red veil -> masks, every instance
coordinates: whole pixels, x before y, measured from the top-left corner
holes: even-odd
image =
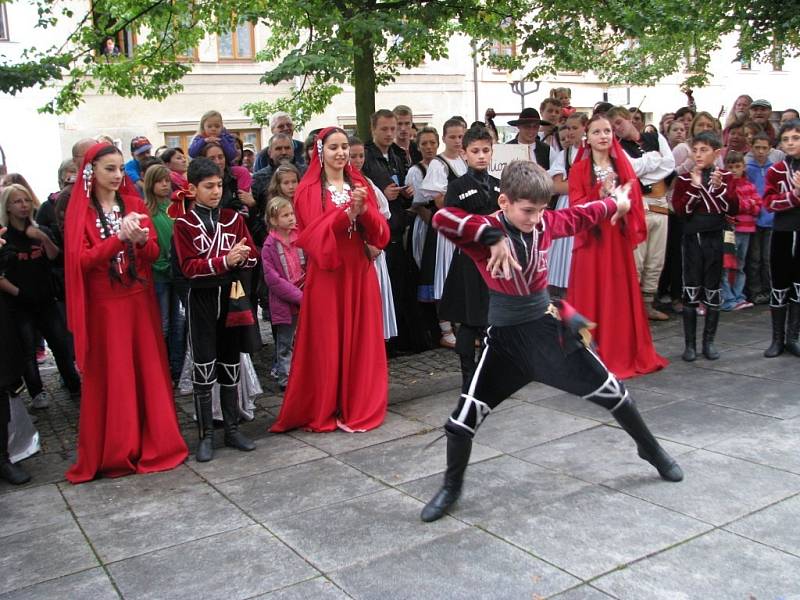
[[[73,185],[65,217],[64,231],[65,245],[65,277],[67,298],[66,305],[68,326],[73,336],[76,362],[79,370],[82,370],[89,342],[86,328],[85,285],[81,262],[81,253],[84,242],[84,231],[87,211],[90,201],[90,186],[93,182],[93,176],[86,171],[86,166],[91,164],[100,151],[111,144],[99,143],[89,148],[79,166],[76,180]],[[138,196],[137,190],[126,175],[120,188],[120,194]],[[85,179],[86,174],[91,178],[88,183]]]
[[[616,137],[612,135],[612,145],[609,153],[614,162],[618,185],[622,185],[628,182],[632,182],[629,194],[631,202],[631,209],[625,218],[625,222],[631,243],[635,247],[647,238],[647,231],[643,199],[639,182],[628,157]],[[591,148],[587,145],[582,145],[577,154],[573,167],[584,161],[592,161]]]

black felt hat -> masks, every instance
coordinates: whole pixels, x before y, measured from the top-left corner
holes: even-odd
[[[552,124],[541,119],[539,112],[534,108],[524,108],[517,119],[509,121],[508,124],[512,126],[531,124],[538,124],[548,126],[552,125]]]

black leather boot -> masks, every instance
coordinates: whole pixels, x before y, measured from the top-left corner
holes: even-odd
[[[224,428],[224,442],[226,446],[232,447],[242,451],[251,451],[255,450],[256,446],[252,441],[241,433],[238,429],[239,416],[238,403],[238,387],[220,386],[220,401],[223,418]]]
[[[633,400],[628,397],[619,407],[612,411],[612,415],[622,427],[636,442],[639,457],[645,460],[655,467],[662,478],[668,481],[677,482],[683,480],[683,472],[677,462],[661,447],[644,422]]]
[[[447,509],[454,504],[460,495],[462,487],[464,473],[470,457],[472,444],[472,437],[457,435],[446,430],[447,442],[447,468],[445,472],[443,486],[426,505],[421,512],[421,521],[426,522],[432,522],[442,517]]]
[[[707,306],[703,336],[702,352],[706,359],[711,360],[717,360],[720,356],[714,345],[714,341],[720,317],[720,312],[718,308],[712,308]]]
[[[686,304],[682,313],[685,344],[685,349],[682,355],[683,360],[689,362],[695,361],[697,356],[696,351],[696,337],[697,311],[696,307]]]
[[[199,462],[207,462],[212,460],[214,455],[214,434],[212,404],[212,395],[210,390],[194,392],[195,408],[196,412],[199,436],[200,440],[196,450],[196,460]]]
[[[788,309],[788,321],[786,329],[785,349],[795,356],[800,356],[800,341],[798,341],[798,335],[800,335],[800,304],[790,301]]]
[[[779,356],[784,352],[785,344],[785,330],[786,326],[787,306],[770,307],[772,324],[772,342],[769,348],[764,352],[764,356],[768,358],[773,358]]]
[[[22,467],[11,463],[8,452],[8,435],[9,399],[7,394],[4,391],[0,396],[0,401],[5,403],[2,413],[4,416],[0,425],[0,478],[13,485],[20,485],[30,481],[31,477]]]

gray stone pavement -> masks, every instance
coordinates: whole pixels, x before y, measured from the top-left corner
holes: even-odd
[[[768,361],[760,356],[769,339],[768,313],[761,308],[723,315],[719,335],[720,361],[683,364],[679,321],[654,326],[658,349],[674,362],[665,370],[627,383],[654,432],[682,464],[687,478],[680,484],[662,482],[651,467],[636,457],[633,443],[601,409],[538,383],[522,389],[490,415],[478,434],[464,493],[451,515],[433,524],[421,524],[417,514],[438,485],[445,465],[443,440],[435,441],[457,397],[458,372],[454,355],[442,350],[391,360],[391,404],[385,425],[365,434],[266,434],[281,400],[267,376],[255,421],[243,427],[258,440],[258,449],[250,455],[220,448],[215,461],[201,465],[192,459],[172,472],[70,485],[62,479],[74,448],[77,409],[48,377],[56,403],[37,415],[44,452],[24,462],[35,480],[22,488],[0,485],[0,598],[262,598],[266,600],[363,598],[474,599],[800,599],[800,359],[788,355]],[[191,445],[195,440],[187,398],[178,398],[180,420]],[[267,348],[255,363],[267,364]]]

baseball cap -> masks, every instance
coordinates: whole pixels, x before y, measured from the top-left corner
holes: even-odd
[[[244,144],[243,147],[243,152],[251,151],[254,155],[256,153],[255,146],[252,144]]]
[[[146,137],[142,136],[137,136],[132,139],[130,146],[132,155],[136,156],[151,149],[152,145]]]
[[[764,99],[758,99],[754,101],[753,101],[750,106],[751,108],[758,107],[766,108],[771,110],[772,109],[772,105],[771,104],[768,100]]]

